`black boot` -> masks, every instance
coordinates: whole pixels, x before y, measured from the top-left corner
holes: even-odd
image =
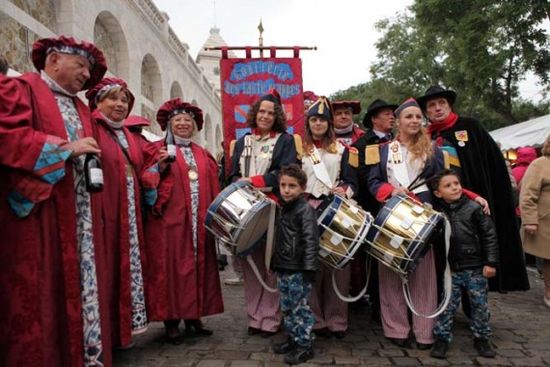
[[[496,356],[496,352],[492,349],[487,339],[478,338],[474,338],[474,347],[478,353],[481,357],[489,358],[493,358]]]
[[[272,346],[273,352],[277,354],[286,354],[290,352],[296,348],[296,343],[289,337],[283,342],[278,343],[274,343]]]
[[[446,354],[448,349],[448,342],[444,341],[445,340],[438,339],[434,344],[432,349],[430,353],[430,356],[434,358],[442,359],[446,358]]]
[[[292,365],[303,363],[313,358],[314,355],[312,346],[307,347],[303,347],[299,345],[287,355],[285,356],[284,361],[286,363]]]

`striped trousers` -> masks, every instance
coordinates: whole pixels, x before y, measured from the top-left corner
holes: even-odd
[[[435,322],[435,318],[430,319],[412,314],[412,326],[409,320],[409,310],[402,291],[402,281],[398,274],[386,266],[380,263],[378,267],[379,271],[380,298],[381,314],[383,328],[385,337],[404,339],[408,338],[411,328],[417,342],[428,344],[435,342],[432,333]],[[431,313],[437,307],[437,285],[433,249],[430,249],[419,263],[414,271],[409,277],[409,283],[413,304],[418,312],[425,314]]]
[[[320,269],[317,273],[315,282],[313,285],[310,300],[310,305],[316,320],[314,331],[325,327],[334,332],[341,331],[346,331],[348,327],[348,303],[339,299],[334,290],[332,283],[332,269],[322,263]],[[336,283],[341,294],[347,296],[350,288],[350,280],[351,268],[349,262],[342,270],[335,270],[336,274]]]
[[[279,292],[272,293],[264,289],[246,260],[242,258],[241,262],[243,274],[246,309],[248,317],[248,326],[265,331],[273,332],[278,330],[281,322],[281,315],[279,307]],[[261,244],[251,255],[258,268],[258,269],[266,284],[272,288],[277,288],[277,273],[266,270],[264,257],[265,255],[265,244]]]

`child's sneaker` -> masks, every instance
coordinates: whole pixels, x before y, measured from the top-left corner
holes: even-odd
[[[479,356],[487,358],[493,358],[496,356],[496,352],[492,349],[487,339],[478,338],[474,338],[474,347],[477,351],[479,355]]]
[[[284,359],[285,363],[292,365],[303,363],[313,358],[314,357],[313,348],[311,347],[303,347],[298,345],[298,346],[287,355],[286,355]]]
[[[447,352],[448,348],[448,342],[445,341],[440,339],[437,339],[433,346],[431,351],[430,354],[431,357],[441,359],[445,359],[446,357]]]
[[[286,354],[290,352],[296,348],[296,344],[289,336],[284,342],[276,343],[272,345],[273,352],[277,354]]]

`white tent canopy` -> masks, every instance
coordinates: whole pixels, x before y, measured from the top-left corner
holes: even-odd
[[[516,149],[517,148],[527,146],[539,146],[543,144],[548,135],[550,135],[550,114],[537,118],[491,131],[490,134],[495,141],[500,143],[502,150]]]

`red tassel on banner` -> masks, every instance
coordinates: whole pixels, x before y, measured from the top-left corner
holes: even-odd
[[[276,56],[276,48],[274,47],[270,47],[270,56],[271,58],[275,58]]]
[[[246,58],[251,58],[251,47],[245,47],[245,52]]]
[[[299,46],[295,46],[293,47],[294,53],[294,58],[299,58],[300,48]]]
[[[223,59],[227,59],[228,57],[228,47],[221,47],[222,57]]]

